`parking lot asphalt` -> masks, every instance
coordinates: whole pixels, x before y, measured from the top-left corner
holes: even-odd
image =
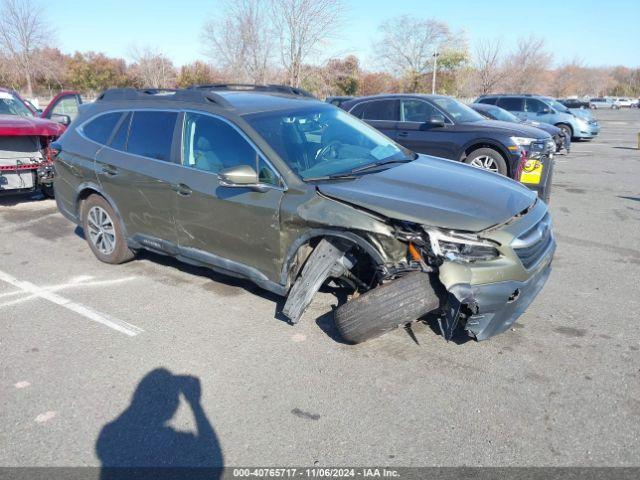
[[[551,206],[558,245],[552,276],[543,291],[510,331],[485,342],[445,342],[428,324],[414,326],[417,343],[402,329],[356,347],[340,343],[332,327],[333,296],[320,294],[297,326],[290,326],[277,317],[280,299],[250,284],[150,254],[119,267],[98,262],[75,227],[58,213],[54,201],[22,197],[0,198],[0,466],[76,466],[126,463],[128,459],[166,459],[167,447],[180,459],[201,448],[216,464],[267,466],[371,466],[640,465],[640,167],[636,140],[640,127],[640,110],[596,111],[603,128],[600,137],[590,142],[576,142],[569,156],[557,156]],[[191,378],[200,379],[201,395]],[[187,437],[176,432],[200,432]]]

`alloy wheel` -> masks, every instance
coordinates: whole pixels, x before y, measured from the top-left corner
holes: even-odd
[[[105,209],[99,206],[94,206],[89,210],[87,219],[88,233],[90,240],[95,248],[104,255],[109,255],[115,250],[116,244],[115,230],[113,221]]]
[[[498,166],[496,162],[492,157],[486,155],[482,155],[473,159],[470,163],[472,166],[483,169],[491,171],[495,173],[499,172]]]

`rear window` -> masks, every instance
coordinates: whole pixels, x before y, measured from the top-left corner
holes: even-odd
[[[524,111],[523,104],[523,99],[515,97],[503,97],[498,100],[497,105],[502,108],[509,111]]]
[[[101,115],[87,123],[82,129],[82,131],[87,138],[101,144],[106,144],[113,130],[122,114],[122,112],[114,112]]]
[[[175,125],[177,118],[177,112],[137,111],[133,113],[127,145],[127,152],[163,161],[171,161],[171,149]]]

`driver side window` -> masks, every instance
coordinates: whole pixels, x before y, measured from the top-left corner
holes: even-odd
[[[526,101],[526,111],[528,112],[535,113],[539,113],[543,111],[545,109],[546,105],[542,102],[540,100],[531,98],[527,98]]]
[[[225,169],[241,165],[248,165],[254,168],[258,175],[260,183],[281,186],[280,177],[247,140],[233,127],[223,120],[208,115],[186,112],[184,121],[182,162],[184,166],[216,174]]]
[[[419,100],[402,100],[402,112],[401,121],[410,122],[418,122],[422,123],[427,122],[432,115],[440,113],[432,106],[426,102]]]

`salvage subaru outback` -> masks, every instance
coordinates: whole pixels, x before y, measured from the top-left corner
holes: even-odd
[[[325,285],[346,300],[335,311],[336,328],[345,340],[356,344],[435,313],[442,333],[448,340],[460,328],[479,341],[506,330],[534,299],[549,277],[555,246],[547,205],[530,190],[515,181],[453,161],[413,153],[342,110],[285,87],[213,85],[177,91],[110,89],[85,108],[56,145],[55,199],[62,214],[83,228],[89,247],[100,261],[116,264],[131,260],[138,250],[145,249],[250,280],[265,289],[287,297],[281,312],[296,324],[318,290]]]

